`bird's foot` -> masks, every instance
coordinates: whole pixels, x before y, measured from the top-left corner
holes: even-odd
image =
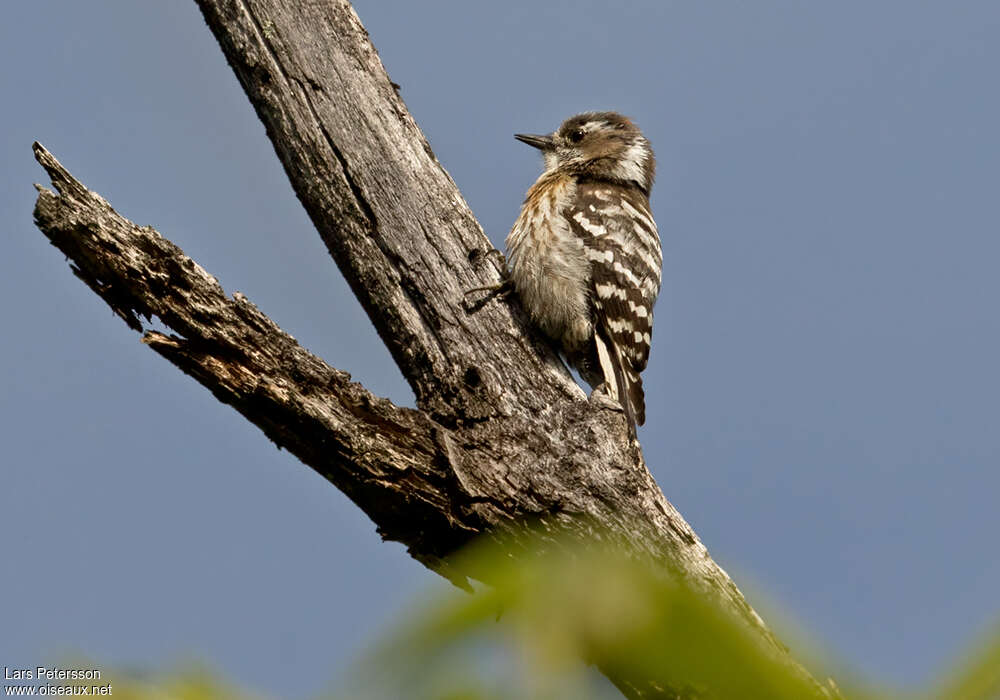
[[[605,382],[594,388],[589,397],[590,402],[599,407],[620,412],[624,412],[624,408],[613,392],[613,385]]]
[[[495,298],[504,298],[510,294],[514,288],[512,282],[508,279],[497,285],[491,285],[473,288],[464,292],[463,306],[467,313],[473,313],[480,310],[486,303]],[[486,291],[486,294],[477,300],[471,301],[469,296]]]

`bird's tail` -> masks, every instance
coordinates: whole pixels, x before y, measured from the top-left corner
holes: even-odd
[[[602,327],[595,337],[598,359],[608,392],[622,405],[628,421],[631,432],[634,438],[636,426],[645,423],[645,406],[643,385],[639,373],[633,369],[630,361],[622,354],[617,345]]]

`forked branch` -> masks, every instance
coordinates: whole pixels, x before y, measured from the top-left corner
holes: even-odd
[[[472,572],[450,570],[449,555],[478,534],[514,530],[525,521],[546,521],[584,536],[609,536],[676,575],[742,618],[761,640],[815,688],[821,687],[791,658],[654,482],[638,449],[630,444],[623,414],[587,400],[549,347],[526,323],[516,304],[495,301],[470,314],[463,302],[464,290],[501,281],[489,242],[403,105],[356,15],[345,0],[315,3],[274,0],[197,0],[204,15],[263,122],[294,187],[330,251],[417,396],[418,410],[401,408],[375,396],[304,349],[241,295],[228,297],[215,279],[155,230],[130,223],[68,173],[47,150],[35,144],[36,157],[48,173],[57,192],[41,187],[34,215],[39,228],[72,261],[73,271],[154,349],[242,413],[275,441],[339,487],[373,519],[383,537],[403,542],[413,556],[461,585]],[[686,697],[686,692],[661,688],[641,678],[612,678],[628,697]],[[157,317],[173,334],[144,330],[144,320]]]

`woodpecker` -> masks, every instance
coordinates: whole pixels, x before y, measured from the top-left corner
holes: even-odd
[[[514,138],[540,150],[544,158],[544,172],[531,187],[506,242],[510,281],[530,319],[556,343],[571,366],[596,390],[601,390],[623,407],[632,434],[645,420],[645,401],[640,373],[646,368],[650,347],[654,304],[661,286],[662,253],[657,228],[650,210],[649,197],[654,178],[655,159],[649,142],[628,118],[613,112],[588,112],[568,118],[555,132],[546,135],[516,134]]]

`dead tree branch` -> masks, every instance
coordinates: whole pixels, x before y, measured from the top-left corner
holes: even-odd
[[[400,408],[375,396],[299,346],[243,296],[228,297],[215,279],[154,230],[130,223],[68,173],[49,152],[36,143],[35,156],[48,173],[56,192],[41,187],[34,215],[39,228],[72,261],[73,271],[133,329],[143,333],[143,318],[157,317],[176,334],[145,331],[144,342],[198,381],[347,494],[376,524],[383,537],[404,543],[413,556],[462,586],[467,572],[449,570],[448,555],[480,533],[509,529],[513,523],[542,519],[586,535],[608,532],[740,615],[768,647],[815,684],[768,629],[655,484],[638,450],[630,446],[623,414],[588,402],[546,343],[525,322],[515,303],[489,303],[473,315],[463,305],[464,290],[500,282],[490,243],[399,98],[355,13],[345,0],[313,4],[278,0],[197,0],[204,16],[258,113],[296,191],[330,251],[417,396],[418,410]],[[636,678],[612,678],[628,697],[682,697]]]

